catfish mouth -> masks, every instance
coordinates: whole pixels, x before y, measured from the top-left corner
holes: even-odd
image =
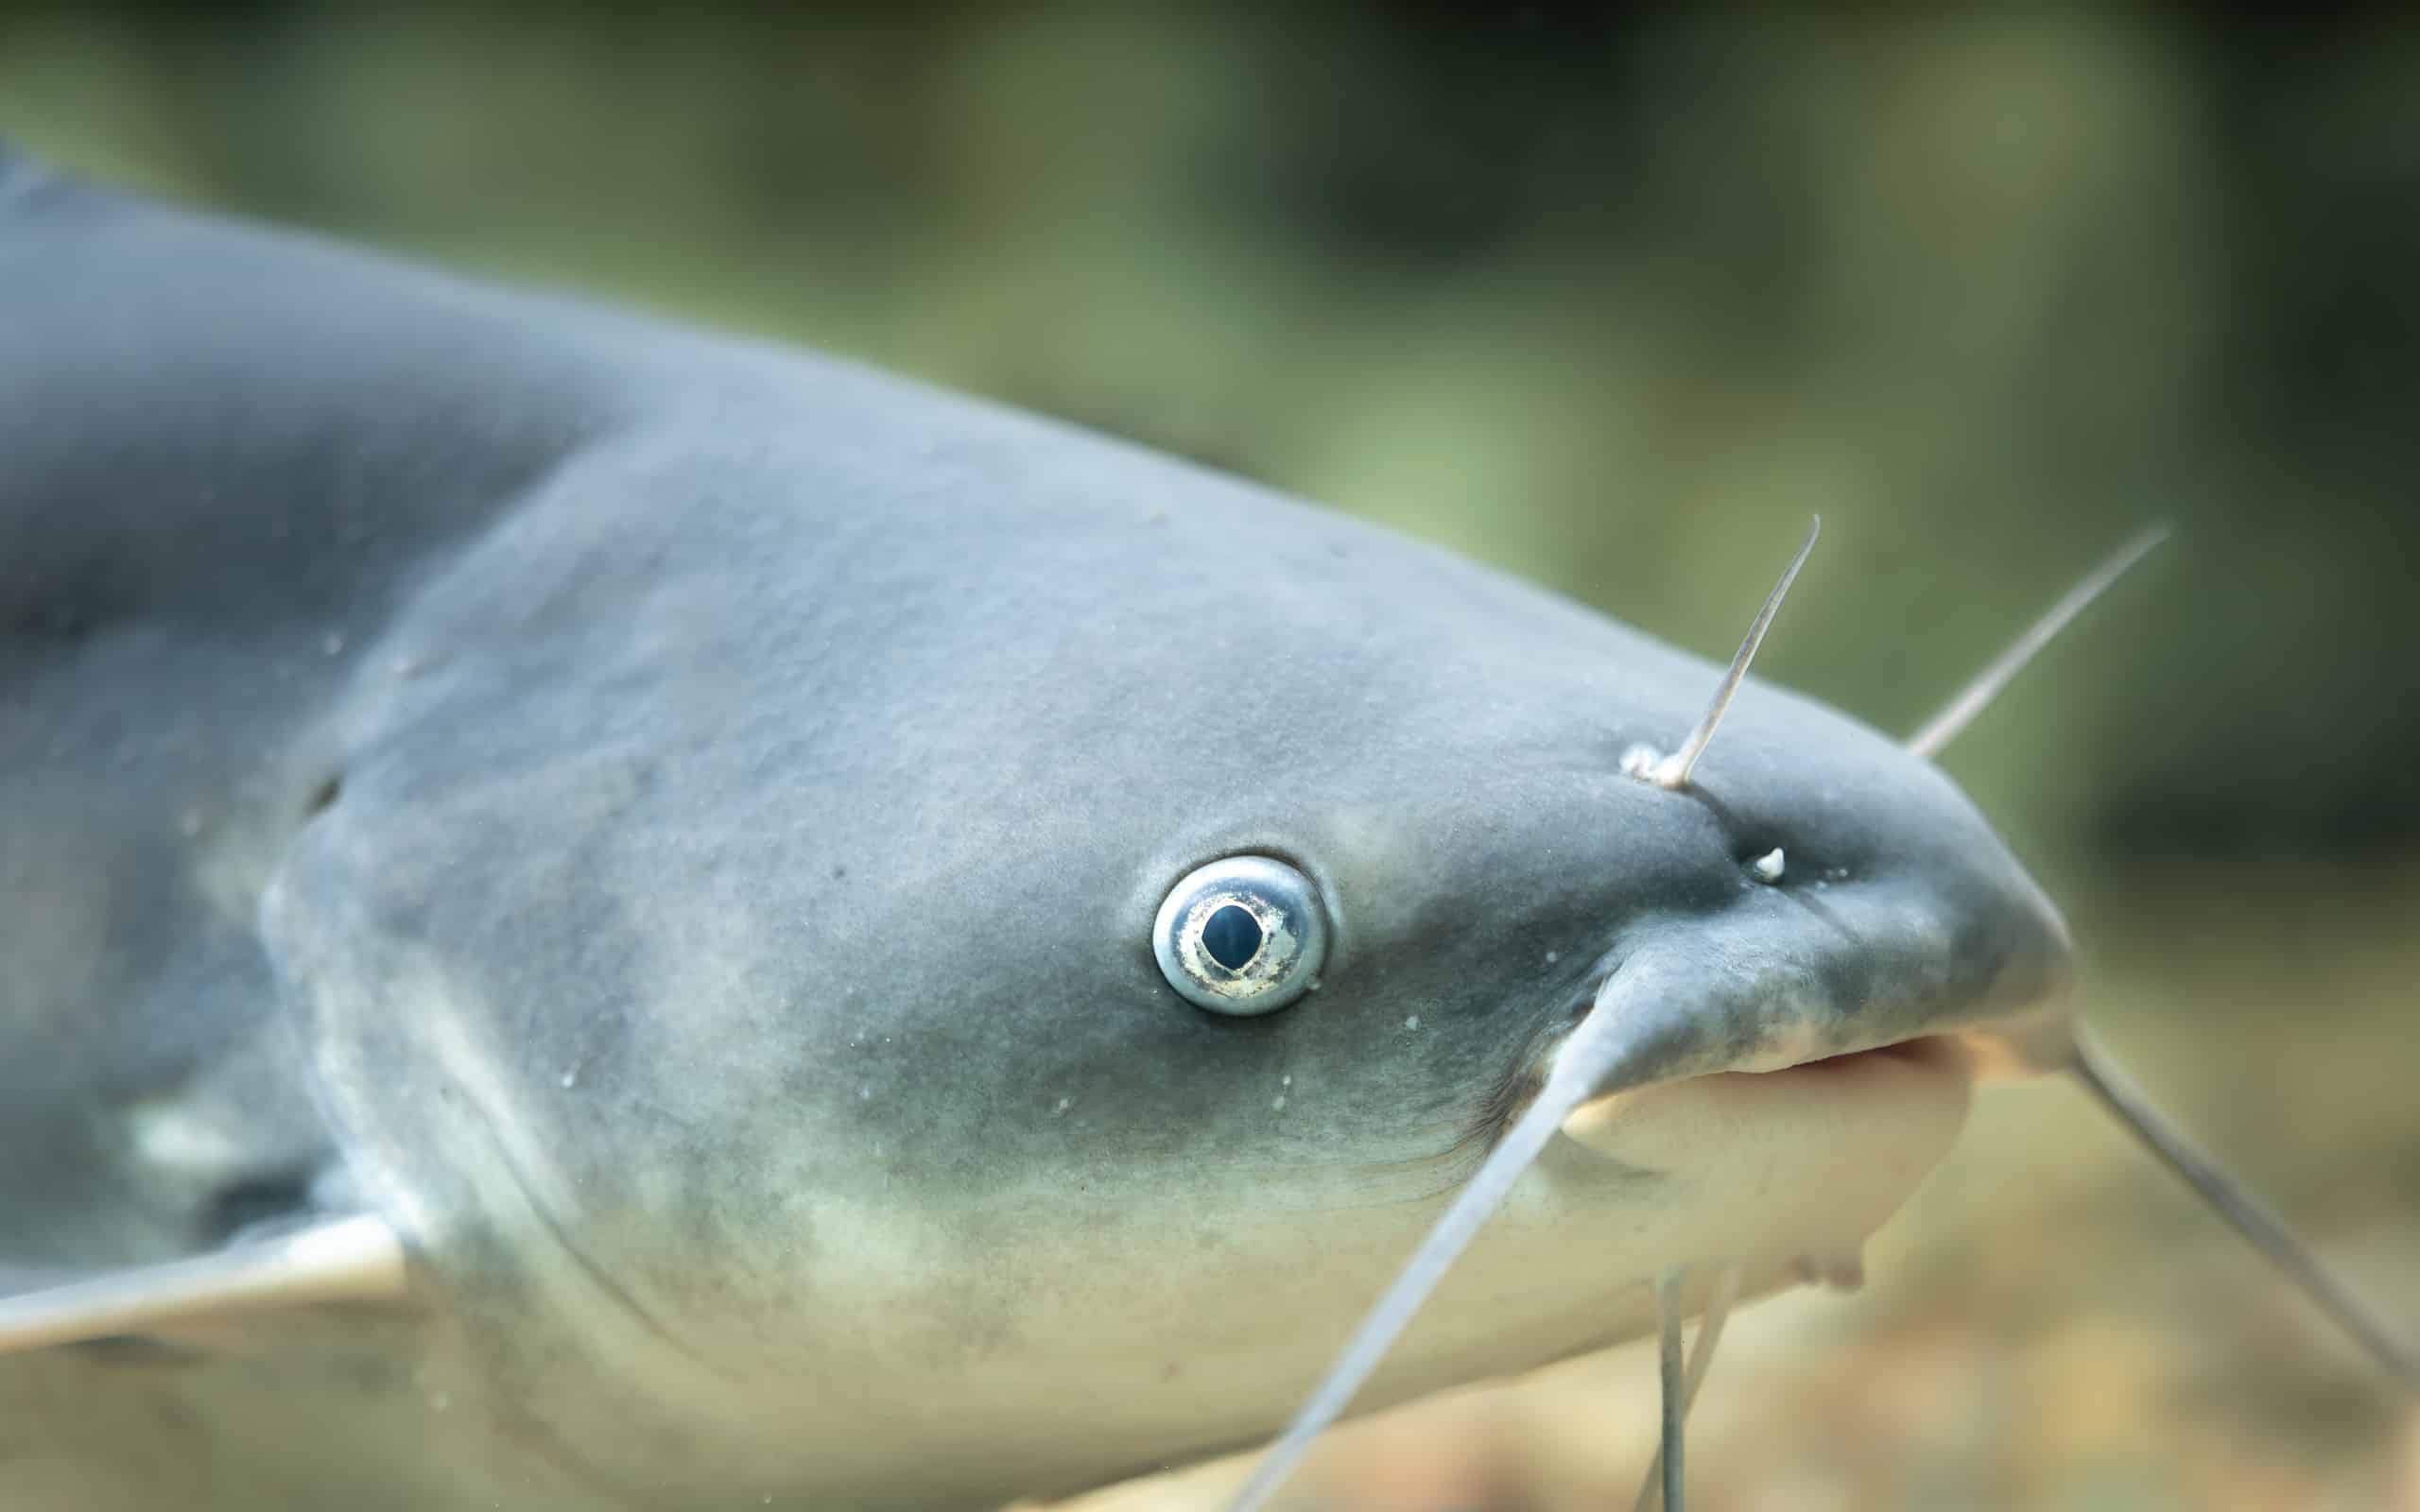
[[[1958,1034],[1923,1034],[1881,1045],[1824,1055],[1768,1070],[1724,1070],[1608,1092],[1581,1103],[1563,1123],[1564,1139],[1599,1154],[1633,1156],[1620,1135],[1635,1111],[1684,1088],[1692,1096],[1712,1096],[1725,1111],[1740,1119],[1773,1118],[1786,1124],[1851,1119],[1887,1119],[1898,1116],[1902,1099],[1932,1100],[1976,1081],[1977,1065],[1971,1046]]]
[[[1992,1024],[1924,1029],[1874,1045],[1815,1049],[1806,1056],[1771,1064],[1772,1051],[1752,1049],[1740,1062],[1613,1088],[1581,1101],[1567,1119],[1565,1133],[1585,1145],[1580,1132],[1618,1121],[1623,1109],[1669,1087],[1706,1083],[1721,1086],[1726,1106],[1751,1118],[1758,1097],[1788,1097],[1803,1108],[1810,1097],[1832,1093],[1850,1098],[1888,1096],[1890,1088],[1910,1086],[1910,1079],[1978,1081],[1995,1074],[2003,1060],[1989,1041]],[[1598,997],[1621,968],[1592,977],[1590,987],[1568,1004],[1551,1031],[1515,1058],[1483,1100],[1453,1148],[1455,1155],[1483,1156],[1492,1151],[1544,1091],[1559,1056],[1592,1013],[1603,1011]],[[1841,1107],[1839,1116],[1856,1117],[1856,1108]]]
[[[1873,1057],[1890,1058],[1942,1070],[1961,1069],[1968,1064],[1968,1053],[1962,1040],[1953,1035],[1924,1035],[1878,1046],[1813,1057],[1770,1072],[1720,1073],[1716,1074],[1775,1077],[1851,1074]]]

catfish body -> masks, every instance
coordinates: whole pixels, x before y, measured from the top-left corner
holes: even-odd
[[[2057,918],[1947,781],[1841,715],[1752,685],[1688,798],[1624,778],[1620,752],[1687,728],[1714,670],[1630,628],[1446,555],[1142,450],[818,358],[446,278],[302,238],[109,196],[11,161],[0,173],[0,1289],[173,1259],[329,1211],[381,1214],[414,1252],[413,1302],[0,1358],[0,1500],[239,1505],[363,1493],[394,1504],[971,1504],[1094,1485],[1265,1434],[1507,1118],[1545,1048],[1641,942],[1703,926],[1711,960],[1768,939],[1795,1008],[1828,1016],[1796,1059],[1888,1043],[2055,999],[2066,970]],[[1963,1068],[1937,1057],[1863,1057],[1807,1076],[1692,1076],[1638,1104],[1621,1159],[1559,1151],[1380,1375],[1373,1402],[1581,1351],[1638,1331],[1651,1269],[1697,1254],[1746,1259],[1767,1286],[1802,1252],[1855,1246],[1945,1148],[1965,1106]],[[1148,929],[1167,885],[1208,857],[1282,855],[1318,883],[1338,941],[1319,992],[1266,1020],[1203,1014],[1161,980]],[[1741,869],[1774,847],[1835,889],[1793,899]],[[1706,1017],[1691,1066],[1760,1044],[1753,1017]]]

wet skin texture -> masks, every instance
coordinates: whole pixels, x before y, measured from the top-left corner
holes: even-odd
[[[1473,1161],[1604,973],[1647,959],[1674,981],[1665,1076],[1777,1065],[2006,1018],[2060,993],[2066,946],[2055,915],[1953,786],[1874,730],[1753,682],[1685,794],[1620,776],[1627,746],[1675,743],[1700,713],[1718,669],[1576,606],[1426,547],[1142,450],[834,362],[458,282],[302,238],[129,200],[0,161],[0,1283],[191,1253],[264,1216],[358,1205],[387,1215],[412,1242],[420,1306],[403,1316],[289,1318],[228,1340],[0,1359],[0,1493],[135,1501],[174,1484],[206,1505],[372,1483],[402,1503],[502,1494],[529,1506],[777,1498],[932,1505],[1076,1487],[1266,1432]],[[1531,1291],[1446,1297],[1381,1397],[1545,1360],[1608,1336],[1604,1299],[1646,1273],[1540,1260],[1592,1233],[1694,1233],[1770,1198],[1688,1169],[1676,1162],[1569,1164],[1499,1257]],[[1287,1011],[1246,1021],[1192,1008],[1158,974],[1149,928],[1166,888],[1204,860],[1276,854],[1317,882],[1335,932],[1321,988]],[[1918,1155],[1854,1221],[1880,1221],[1928,1159]],[[1779,846],[1789,875],[1766,887],[1744,866]]]

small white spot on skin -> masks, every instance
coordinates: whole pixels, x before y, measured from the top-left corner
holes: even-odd
[[[1290,1074],[1281,1076],[1281,1086],[1289,1088],[1292,1084],[1293,1080]]]
[[[332,631],[324,634],[320,644],[323,654],[332,658],[341,654],[347,644],[343,633]]]
[[[1634,745],[1624,751],[1619,760],[1619,769],[1624,775],[1640,780],[1651,780],[1663,759],[1663,754],[1652,747],[1642,743]]]
[[[1054,1109],[1054,1117],[1064,1113],[1071,1108],[1071,1099],[1063,1097],[1059,1099]]]
[[[1558,951],[1550,950],[1545,953],[1544,958],[1545,964],[1551,966],[1559,962],[1560,954]]]
[[[1757,880],[1769,884],[1776,883],[1783,877],[1785,866],[1785,855],[1782,848],[1776,848],[1769,852],[1754,859],[1751,864],[1751,870]]]
[[[1288,1100],[1285,1095],[1281,1094],[1272,1099],[1271,1106],[1271,1111],[1283,1111],[1287,1105]]]
[[[1412,1031],[1418,1031],[1421,1022],[1420,1016],[1415,1014],[1409,1017],[1405,1020],[1405,1029]]]
[[[578,1081],[578,1071],[576,1067],[563,1072],[559,1079],[559,1084],[561,1088],[567,1091],[575,1088]]]
[[[209,1177],[235,1168],[243,1160],[243,1148],[232,1136],[202,1114],[170,1100],[144,1103],[129,1110],[128,1130],[134,1150],[145,1161],[173,1171]]]
[[[861,1085],[858,1091],[859,1101],[871,1101],[871,1085]],[[1063,1100],[1062,1107],[1065,1105]]]

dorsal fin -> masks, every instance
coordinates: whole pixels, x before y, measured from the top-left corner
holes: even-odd
[[[397,1302],[407,1297],[406,1254],[398,1233],[383,1219],[365,1215],[333,1219],[190,1258],[123,1269],[0,1297],[0,1355],[335,1302]]]

